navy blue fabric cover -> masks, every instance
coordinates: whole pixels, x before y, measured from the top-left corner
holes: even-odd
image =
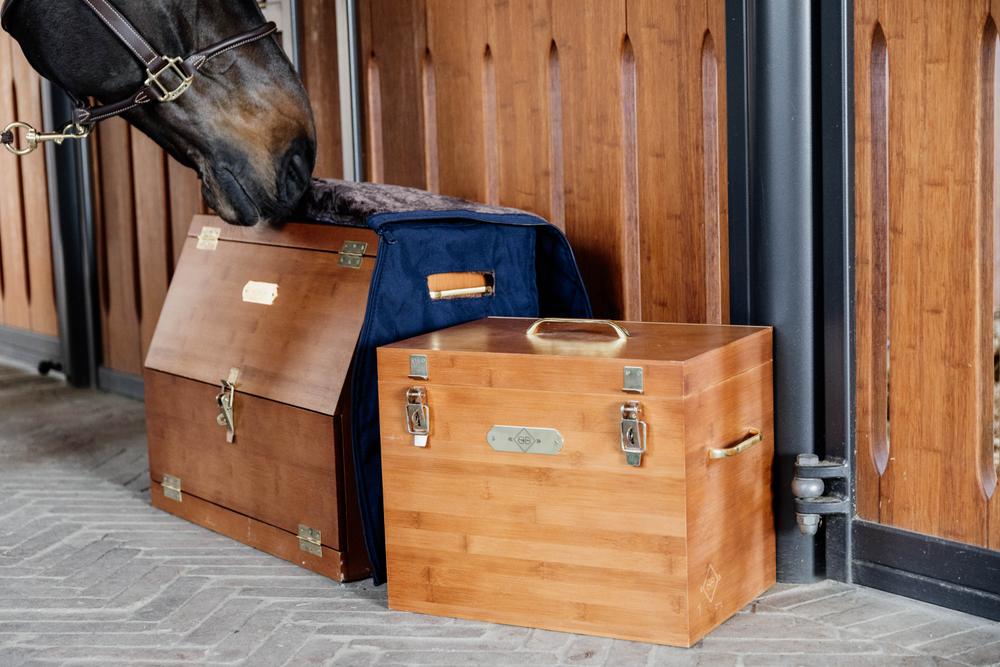
[[[591,307],[569,243],[560,230],[538,217],[518,210],[489,207],[417,191],[402,192],[434,210],[415,210],[405,202],[395,206],[381,202],[383,208],[404,210],[371,210],[354,202],[345,207],[344,200],[354,196],[378,197],[387,191],[370,192],[372,188],[392,188],[391,195],[407,189],[381,186],[334,183],[336,188],[354,190],[345,197],[316,197],[305,215],[317,221],[357,224],[361,220],[381,237],[365,317],[355,352],[352,394],[352,428],[354,460],[365,539],[376,585],[386,581],[378,404],[376,349],[380,346],[487,316],[554,317],[591,317]],[[452,272],[490,272],[494,274],[494,295],[484,297],[431,301],[427,290],[427,275]],[[350,221],[352,207],[361,214]]]

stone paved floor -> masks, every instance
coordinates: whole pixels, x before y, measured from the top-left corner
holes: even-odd
[[[103,393],[75,390],[0,363],[0,665],[242,664],[255,665],[706,665],[1000,665],[1000,624],[874,591],[833,583],[775,587],[693,649],[686,650],[387,611],[385,590],[366,583],[339,585],[149,507],[142,404]]]

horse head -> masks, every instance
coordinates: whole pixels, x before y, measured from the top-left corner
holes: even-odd
[[[206,201],[229,223],[245,225],[276,221],[290,213],[309,186],[316,154],[315,129],[310,105],[301,81],[275,39],[268,37],[221,52],[202,65],[186,90],[173,101],[142,104],[121,114],[175,158],[198,171]],[[6,0],[2,24],[12,34],[35,69],[81,101],[92,97],[106,104],[129,98],[146,83],[149,73],[109,25],[83,0]],[[110,0],[109,11],[120,12],[157,54],[167,57],[185,56],[262,25],[264,21],[256,0]]]

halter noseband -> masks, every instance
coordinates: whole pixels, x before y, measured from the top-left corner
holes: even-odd
[[[145,67],[147,77],[142,86],[132,95],[116,103],[90,106],[77,99],[72,121],[60,133],[41,133],[25,123],[11,123],[0,134],[0,143],[10,152],[16,155],[25,155],[34,151],[41,142],[50,141],[60,145],[67,139],[82,139],[88,136],[96,123],[122,114],[142,105],[153,102],[166,103],[175,101],[187,91],[199,70],[212,59],[226,52],[258,41],[274,33],[278,29],[272,21],[250,30],[233,36],[186,56],[169,57],[159,54],[127,19],[107,0],[82,0]],[[14,0],[5,0],[0,13],[0,24],[4,23],[6,14]],[[25,146],[17,148],[15,134],[18,129],[24,130]]]

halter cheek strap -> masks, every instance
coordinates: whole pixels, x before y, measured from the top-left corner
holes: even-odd
[[[145,67],[147,77],[142,86],[132,95],[115,103],[99,105],[87,105],[78,100],[72,121],[59,133],[41,133],[25,123],[11,123],[0,134],[0,142],[8,151],[17,155],[25,155],[35,150],[41,142],[50,141],[60,145],[67,139],[82,139],[87,137],[96,123],[122,114],[147,103],[168,103],[176,100],[188,90],[199,70],[212,59],[229,51],[258,41],[276,32],[277,26],[272,22],[233,36],[186,56],[171,57],[159,54],[128,20],[107,0],[82,0]],[[24,130],[24,146],[17,147],[17,130]],[[3,14],[9,7],[11,0],[5,0],[3,7]]]

